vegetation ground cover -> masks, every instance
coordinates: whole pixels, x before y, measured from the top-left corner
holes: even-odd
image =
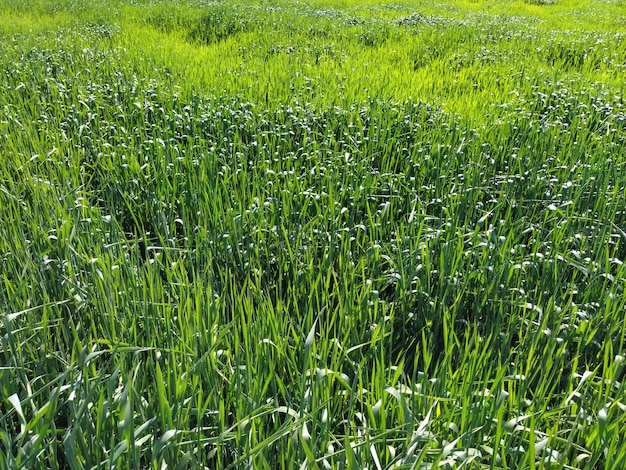
[[[0,465],[3,469],[69,468],[451,468],[494,469],[547,468],[616,469],[626,467],[626,389],[625,380],[626,136],[626,6],[623,1],[349,1],[88,1],[0,1]]]

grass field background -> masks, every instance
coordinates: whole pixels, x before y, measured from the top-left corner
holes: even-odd
[[[626,207],[626,3],[622,1],[314,1],[175,2],[0,0],[0,469],[240,468],[401,469],[618,469],[626,467],[625,309]]]

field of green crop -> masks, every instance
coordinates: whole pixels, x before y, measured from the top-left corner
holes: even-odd
[[[626,0],[221,0],[0,0],[0,469],[522,469],[625,469],[626,465]]]

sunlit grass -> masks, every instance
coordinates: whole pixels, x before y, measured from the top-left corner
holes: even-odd
[[[626,201],[623,150],[626,145],[626,105],[623,100],[626,47],[620,2],[459,2],[422,4],[337,1],[261,3],[197,2],[36,2],[3,2],[0,9],[0,122],[0,467],[10,469],[63,468],[549,468],[614,469],[626,466],[624,386]]]

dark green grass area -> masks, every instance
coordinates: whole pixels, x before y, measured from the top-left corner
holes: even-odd
[[[380,3],[374,2],[261,3],[71,2],[0,2],[0,437],[0,469],[201,468],[319,468],[618,469],[626,466],[625,312],[626,204],[626,120],[623,4],[562,2]]]

